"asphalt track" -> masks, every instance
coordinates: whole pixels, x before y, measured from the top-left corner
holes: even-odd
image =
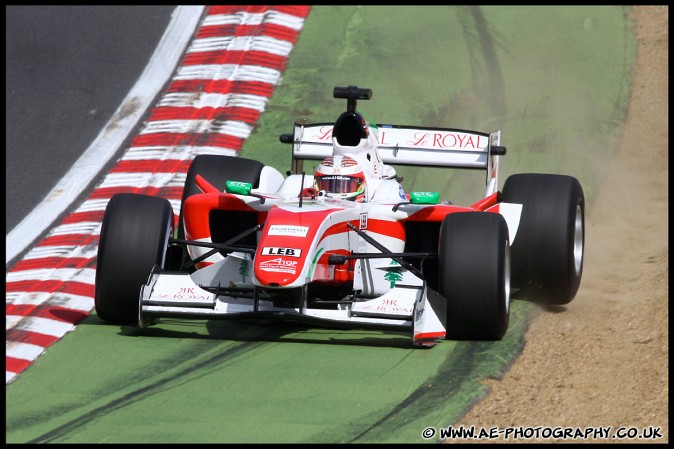
[[[428,427],[441,428],[454,422],[486,392],[479,379],[499,376],[520,350],[532,306],[524,301],[514,301],[510,329],[504,341],[488,343],[446,341],[429,350],[411,350],[407,336],[368,331],[338,331],[271,324],[167,320],[139,335],[136,329],[105,325],[93,314],[81,321],[76,331],[67,335],[7,388],[7,443],[94,443],[262,443],[423,442],[422,431]],[[581,154],[622,120],[623,82],[630,74],[613,72],[630,69],[629,38],[621,7],[531,9],[500,7],[428,7],[411,14],[413,8],[343,7],[313,7],[279,88],[242,151],[243,157],[255,157],[284,169],[289,162],[287,150],[278,144],[278,134],[289,131],[292,121],[304,115],[318,121],[334,119],[342,106],[330,98],[331,86],[353,84],[373,88],[375,95],[364,111],[392,123],[487,129],[509,130],[504,142],[514,154],[504,171],[572,172],[580,178],[591,201],[595,181]],[[426,178],[438,175],[431,170],[426,177],[409,173],[405,181],[421,190]],[[427,40],[411,40],[414,19],[428,30]],[[589,114],[609,125],[601,129],[583,124]],[[550,39],[530,40],[531,35],[542,36],[546,30]],[[447,190],[442,192],[453,198],[462,192]],[[526,17],[529,35],[519,26]]]
[[[142,72],[165,29],[175,6],[74,6],[54,5],[26,6],[12,5],[6,7],[6,133],[6,232],[12,230],[49,192],[91,143],[113,114]]]

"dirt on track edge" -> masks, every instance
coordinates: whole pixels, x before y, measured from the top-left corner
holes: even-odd
[[[637,45],[637,56],[629,106],[615,158],[605,165],[605,179],[594,201],[587,206],[584,277],[578,294],[568,306],[539,310],[528,329],[523,353],[501,379],[486,381],[491,392],[452,427],[483,429],[529,428],[608,429],[611,435],[621,427],[641,432],[659,429],[660,439],[606,439],[597,434],[586,440],[554,438],[467,440],[453,439],[445,442],[590,443],[669,443],[668,262],[668,6],[631,6],[630,18],[634,20]]]

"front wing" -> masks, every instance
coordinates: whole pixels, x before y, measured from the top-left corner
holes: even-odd
[[[141,327],[156,318],[235,319],[269,319],[289,321],[330,327],[352,329],[376,329],[409,332],[414,346],[430,347],[445,336],[445,300],[425,285],[397,285],[388,292],[376,298],[359,299],[349,303],[339,305],[337,309],[326,309],[286,306],[261,296],[256,288],[248,289],[250,296],[231,294],[234,290],[220,286],[206,289],[195,283],[190,274],[166,272],[156,269],[141,290],[139,305],[139,323]]]

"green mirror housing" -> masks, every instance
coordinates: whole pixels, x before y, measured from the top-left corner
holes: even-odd
[[[252,188],[252,184],[243,182],[236,181],[232,181],[228,180],[225,185],[225,192],[230,193],[244,195],[249,195]]]
[[[439,192],[410,192],[410,202],[413,204],[439,204]]]

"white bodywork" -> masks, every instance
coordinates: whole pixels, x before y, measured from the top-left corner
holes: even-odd
[[[231,318],[277,318],[336,326],[384,328],[411,332],[413,345],[430,346],[445,336],[443,304],[421,278],[390,257],[356,259],[353,268],[353,295],[332,309],[307,307],[306,285],[314,280],[318,270],[334,270],[334,265],[317,264],[319,256],[338,249],[352,254],[373,253],[379,251],[358,233],[346,230],[346,224],[373,217],[379,221],[395,223],[425,209],[426,204],[410,204],[401,186],[395,179],[395,170],[386,164],[440,166],[483,169],[487,171],[485,199],[498,191],[498,157],[491,149],[500,145],[500,131],[490,134],[460,130],[379,125],[358,145],[342,151],[357,159],[364,167],[368,175],[367,202],[361,203],[337,200],[324,195],[299,205],[298,193],[314,185],[313,174],[291,174],[284,179],[278,170],[267,167],[263,169],[259,187],[252,192],[264,196],[264,203],[257,197],[237,195],[246,206],[258,211],[268,211],[273,207],[281,208],[290,216],[307,212],[334,209],[301,250],[306,255],[300,261],[279,257],[277,265],[263,267],[264,260],[256,269],[283,272],[282,263],[288,264],[287,271],[297,274],[297,279],[285,286],[296,289],[300,298],[291,305],[272,301],[270,295],[274,289],[260,282],[255,275],[253,255],[242,252],[233,252],[226,256],[216,253],[206,260],[213,263],[190,274],[155,271],[150,275],[140,294],[139,321],[140,325],[154,317]],[[332,124],[295,125],[293,143],[293,161],[308,159],[321,160],[333,154]],[[503,214],[508,227],[511,244],[515,239],[522,209],[520,204],[499,203],[486,210]],[[404,240],[360,226],[378,243],[394,253],[402,253],[405,247]],[[193,258],[208,252],[209,248],[192,247],[189,254]],[[287,232],[305,228],[296,224],[281,223]],[[268,252],[285,250],[281,245],[269,245]],[[327,232],[342,223],[345,228],[338,232]],[[246,289],[249,295],[234,294]],[[405,203],[397,209],[391,206]],[[262,234],[258,230],[258,244]]]

